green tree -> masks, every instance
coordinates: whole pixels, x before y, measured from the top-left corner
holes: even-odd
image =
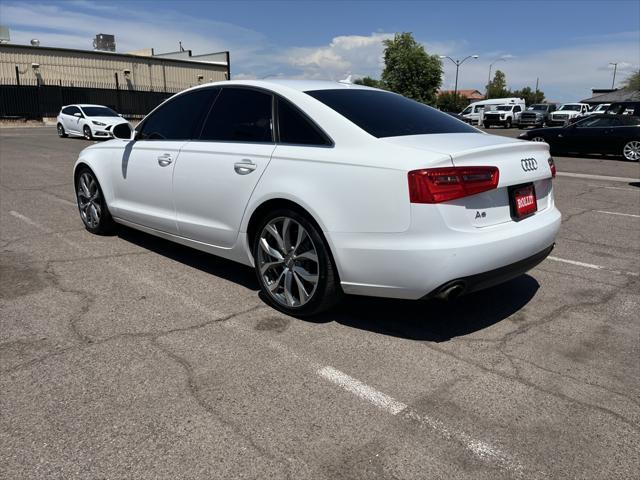
[[[384,88],[400,94],[417,101],[433,105],[436,100],[436,93],[442,82],[442,65],[438,55],[430,55],[425,51],[424,47],[415,40],[410,32],[396,33],[394,38],[384,41],[384,56],[385,66],[381,78]]]
[[[640,90],[640,71],[632,74],[623,82],[623,87],[626,88],[633,90]]]
[[[450,112],[460,112],[469,104],[468,100],[459,94],[455,94],[452,92],[444,92],[438,95],[436,104],[439,109],[443,111]]]
[[[360,85],[362,85],[377,88],[383,88],[382,82],[371,77],[367,76],[363,77],[355,80],[353,83]]]
[[[486,87],[487,93],[487,98],[501,98],[509,96],[509,91],[507,87],[505,74],[501,70],[496,70],[494,77]]]
[[[524,99],[527,105],[538,103],[543,103],[545,99],[544,92],[538,90],[537,92],[533,90],[528,86],[516,91],[510,92],[510,96],[518,97]]]

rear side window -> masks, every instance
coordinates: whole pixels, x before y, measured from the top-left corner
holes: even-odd
[[[410,135],[450,133],[477,133],[476,129],[453,117],[421,103],[409,99],[397,94],[375,90],[355,89],[342,89],[338,90],[320,90],[305,92],[325,104],[376,138]]]
[[[141,127],[139,135],[141,140],[187,140],[196,138],[203,118],[209,108],[214,97],[219,91],[219,89],[206,88],[208,89],[200,89],[177,96],[162,105],[145,120]]]
[[[73,115],[73,107],[67,107],[63,108],[61,113],[68,115]]]
[[[244,88],[223,88],[215,102],[204,125],[200,136],[200,140],[246,142],[273,142],[272,125],[272,95],[262,92]]]
[[[279,133],[279,142],[289,144],[307,145],[328,146],[333,144],[311,121],[288,102],[279,98],[277,102]]]

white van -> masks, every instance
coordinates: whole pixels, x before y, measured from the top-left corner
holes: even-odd
[[[525,110],[525,99],[514,97],[509,98],[489,99],[472,103],[459,114],[464,117],[466,121],[472,124],[478,124],[485,111],[490,111],[495,110],[498,105],[512,104],[516,105],[520,105],[521,110]]]

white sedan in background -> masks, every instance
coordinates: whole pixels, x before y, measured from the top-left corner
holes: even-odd
[[[361,86],[331,82],[270,80],[266,81],[226,81],[192,88],[172,97],[149,114],[133,132],[127,124],[113,127],[115,139],[83,149],[75,166],[74,181],[81,218],[89,232],[103,234],[121,224],[254,267],[265,299],[274,307],[291,315],[310,315],[331,307],[343,293],[409,299],[454,296],[487,288],[520,275],[542,261],[552,249],[562,218],[554,203],[552,179],[556,172],[547,144],[522,141],[486,134],[448,115],[396,94]]]
[[[112,129],[116,124],[129,123],[117,113],[110,108],[99,105],[77,104],[62,107],[60,112],[57,117],[57,132],[60,137],[75,136],[83,136],[86,140],[91,140],[95,138],[112,138]]]

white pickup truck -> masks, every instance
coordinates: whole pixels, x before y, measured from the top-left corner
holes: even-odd
[[[483,125],[485,128],[489,128],[493,125],[500,125],[506,128],[511,128],[513,124],[518,124],[522,110],[524,109],[524,104],[504,104],[502,105],[498,105],[494,110],[484,113],[483,118]]]
[[[556,126],[569,124],[571,119],[585,115],[589,110],[589,105],[584,103],[565,103],[556,111],[551,114],[547,124],[549,126]]]

